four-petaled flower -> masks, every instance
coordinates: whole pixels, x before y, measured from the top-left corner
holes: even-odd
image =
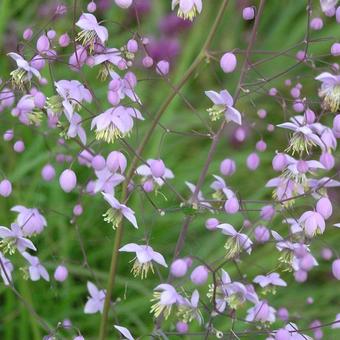
[[[87,282],[87,286],[90,296],[89,296],[84,308],[84,313],[89,314],[93,314],[98,312],[102,313],[103,312],[105,297],[106,294],[105,290],[100,290],[91,282]]]
[[[153,265],[152,264],[152,260],[163,266],[167,267],[164,257],[159,253],[154,251],[152,247],[147,245],[140,245],[133,243],[129,243],[118,250],[124,252],[135,252],[136,256],[134,264],[131,271],[135,277],[139,276],[143,279],[147,277],[148,271],[150,270],[154,273]]]
[[[184,19],[188,19],[192,21],[195,16],[202,11],[202,0],[172,0],[172,10],[174,10],[177,5],[179,6],[178,11],[178,16]]]
[[[49,281],[49,275],[47,271],[44,266],[40,263],[39,258],[35,256],[32,256],[26,252],[22,253],[22,254],[29,264],[28,270],[29,272],[29,276],[32,281],[37,281],[42,277],[44,280]]]
[[[255,277],[253,281],[254,283],[258,283],[262,288],[265,288],[264,292],[266,293],[266,292],[270,291],[274,293],[275,293],[275,287],[273,286],[279,286],[283,287],[287,286],[286,282],[279,277],[281,276],[277,273],[271,273],[267,275],[259,275]]]

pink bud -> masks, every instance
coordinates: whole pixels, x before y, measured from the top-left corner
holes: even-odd
[[[242,15],[244,20],[253,20],[255,16],[255,8],[253,7],[245,7],[243,10]]]
[[[219,225],[219,223],[218,219],[214,218],[210,218],[206,220],[205,225],[207,229],[212,231],[217,229],[217,225]]]
[[[254,236],[257,242],[262,243],[263,243],[267,242],[270,238],[270,233],[268,229],[264,226],[259,226],[255,228],[254,232]]]
[[[300,91],[301,90],[295,87],[293,88],[292,88],[290,92],[292,97],[295,98],[299,98],[301,93]]]
[[[188,266],[185,260],[181,259],[176,259],[171,265],[171,269],[170,267],[171,274],[175,277],[182,277],[186,275],[188,268]]]
[[[293,110],[298,113],[300,113],[304,111],[305,110],[305,106],[303,102],[300,100],[296,100],[293,105]]]
[[[311,124],[315,122],[316,117],[314,112],[308,108],[307,109],[304,114],[305,120],[307,124]]]
[[[207,281],[209,272],[208,273],[208,269],[205,266],[201,265],[200,265],[193,270],[190,277],[191,281],[196,285],[202,285]]]
[[[144,57],[142,61],[143,65],[145,68],[149,68],[152,67],[152,66],[154,62],[152,58],[148,56],[147,56],[145,57]]]
[[[271,88],[268,93],[270,97],[271,96],[273,97],[277,95],[278,91],[276,88]]]
[[[127,50],[131,53],[136,53],[138,50],[138,42],[136,40],[132,39],[130,39],[127,44]]]
[[[337,260],[333,261],[332,266],[332,272],[334,277],[338,280],[340,280],[340,259],[335,259]]]
[[[266,118],[267,114],[267,111],[263,109],[261,109],[257,111],[258,116],[261,120],[262,119]]]
[[[327,220],[332,214],[333,210],[331,201],[326,197],[322,197],[317,203],[316,207],[316,211],[320,214]]]
[[[50,47],[50,42],[47,36],[45,35],[41,35],[37,41],[36,46],[37,49],[40,53],[45,51],[49,49]]]
[[[23,33],[23,39],[27,41],[31,39],[33,35],[33,32],[31,28],[26,28]]]
[[[56,269],[54,273],[54,277],[56,281],[61,282],[65,281],[67,279],[68,275],[68,271],[66,267],[62,265],[59,265]]]
[[[335,160],[332,154],[331,154],[327,152],[323,152],[320,157],[320,161],[323,166],[328,170],[332,169],[335,165]]]
[[[340,54],[340,43],[334,43],[331,47],[331,54],[334,56],[339,56]]]
[[[182,321],[178,321],[176,325],[176,329],[178,333],[183,334],[187,333],[189,328],[187,323]]]
[[[45,62],[44,58],[39,55],[37,55],[33,57],[30,63],[32,67],[36,68],[36,69],[40,70],[45,66]]]
[[[90,1],[92,2],[88,3],[87,8],[88,12],[92,13],[96,11],[96,5],[94,1]]]
[[[286,156],[282,153],[278,153],[273,159],[272,164],[273,169],[276,171],[282,171],[287,165],[287,160]]]
[[[59,178],[59,182],[62,189],[67,193],[71,192],[76,186],[77,182],[77,178],[75,172],[69,169],[67,169],[63,171]]]
[[[306,281],[308,277],[308,273],[307,272],[302,270],[297,270],[299,271],[294,272],[294,277],[297,282],[302,283]]]
[[[230,159],[226,159],[222,161],[220,165],[220,171],[222,175],[226,176],[230,176],[235,173],[236,169],[236,165],[234,160]]]
[[[332,250],[329,248],[323,248],[321,251],[321,257],[325,260],[330,260],[332,258],[333,254]]]
[[[25,145],[23,141],[20,140],[16,142],[15,143],[13,147],[14,151],[18,153],[22,153],[25,149]]]
[[[66,33],[65,33],[60,36],[58,41],[60,46],[63,47],[67,47],[70,43],[70,38],[68,34]]]
[[[132,4],[133,0],[115,0],[116,5],[124,9],[129,8]]]
[[[108,156],[106,162],[106,164],[109,170],[113,172],[117,172],[119,170],[122,174],[125,170],[127,165],[127,161],[126,158],[123,153],[116,151],[112,151]]]
[[[255,153],[251,153],[248,157],[246,163],[247,163],[247,167],[252,171],[256,170],[258,167],[260,163],[260,159],[258,155]]]
[[[220,66],[224,73],[231,73],[235,70],[237,65],[237,61],[236,57],[233,53],[229,52],[227,53],[225,53],[220,60]]]
[[[238,212],[240,208],[238,199],[236,197],[232,197],[226,200],[224,207],[225,211],[230,214],[234,214]]]
[[[78,205],[75,205],[73,209],[73,213],[75,216],[79,216],[82,215],[83,211],[83,208],[81,204],[76,204]]]
[[[104,157],[100,155],[95,155],[97,156],[93,157],[91,164],[94,169],[99,171],[104,169],[106,165],[106,162]]]
[[[301,269],[305,271],[310,271],[313,267],[315,264],[313,256],[311,254],[307,253],[305,256],[300,259],[299,264]]]
[[[283,321],[287,321],[289,318],[289,313],[287,309],[283,307],[282,307],[278,309],[277,314],[278,318]]]
[[[41,172],[41,175],[44,180],[48,182],[52,180],[55,176],[55,171],[54,167],[50,164],[46,164],[43,168]]]
[[[266,150],[267,146],[267,144],[262,140],[261,140],[257,142],[256,145],[256,149],[260,152],[264,152]]]
[[[310,28],[313,30],[317,31],[322,29],[323,27],[323,20],[321,18],[317,17],[315,18],[313,18],[310,22]]]
[[[12,185],[10,181],[6,179],[5,179],[0,182],[0,195],[4,197],[9,197],[11,195],[12,191]]]
[[[41,109],[45,106],[46,98],[44,94],[41,92],[39,91],[35,93],[34,98],[34,103],[36,107]]]
[[[334,117],[333,124],[333,131],[335,134],[338,139],[338,135],[340,138],[340,114],[338,114]]]
[[[168,74],[169,73],[170,65],[168,61],[162,60],[158,62],[156,67],[156,71],[158,74],[163,76]]]
[[[163,161],[159,159],[160,160],[154,160],[150,161],[150,167],[152,175],[157,178],[159,177],[163,177],[166,169]]]
[[[143,184],[143,190],[148,193],[152,192],[154,189],[154,183],[152,179],[150,179],[146,180]]]
[[[47,37],[51,40],[53,40],[56,36],[56,31],[54,30],[49,30],[47,33]]]
[[[14,135],[14,134],[13,130],[7,130],[3,135],[4,142],[5,141],[11,141],[13,139]]]
[[[297,52],[296,55],[296,59],[301,62],[305,60],[306,60],[306,58],[307,56],[305,51],[303,50],[301,50]]]
[[[275,210],[274,206],[270,205],[265,205],[267,206],[263,206],[261,209],[260,215],[261,219],[268,221],[272,219],[273,218],[275,214]]]
[[[120,97],[118,92],[110,91],[108,91],[107,96],[107,98],[110,104],[114,106],[117,106],[120,102]]]

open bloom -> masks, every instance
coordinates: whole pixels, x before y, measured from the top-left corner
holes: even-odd
[[[104,290],[100,290],[91,282],[87,282],[87,285],[88,291],[90,295],[86,304],[85,305],[84,309],[84,313],[89,314],[93,314],[98,312],[102,313],[104,306],[105,296],[106,294]]]
[[[89,13],[83,13],[80,18],[76,23],[76,26],[80,27],[82,30],[78,35],[76,40],[82,41],[83,45],[89,47],[92,51],[94,48],[94,44],[98,41],[104,44],[108,37],[108,30],[103,26],[99,25],[98,21],[94,15]]]
[[[179,294],[178,294],[176,290],[172,285],[168,284],[160,284],[154,289],[155,291],[153,295],[153,299],[150,301],[157,301],[151,308],[150,312],[153,313],[156,318],[163,313],[166,320],[169,316],[173,305],[179,303],[183,302],[183,297]]]
[[[308,211],[304,213],[303,213],[301,217],[299,219],[299,223],[303,228],[305,232],[305,233],[308,237],[312,237],[316,235],[317,234],[321,234],[324,232],[325,228],[325,221],[322,215],[319,213],[315,211]]]
[[[13,266],[10,260],[8,259],[0,252],[0,260],[2,264],[0,267],[0,274],[3,280],[5,285],[9,285],[12,280],[12,276],[11,274],[13,270]]]
[[[195,16],[202,11],[202,0],[172,0],[172,10],[174,10],[177,5],[179,6],[178,11],[178,16],[184,19],[188,19],[192,21]]]
[[[97,177],[97,179],[95,182],[95,186],[94,191],[96,192],[103,191],[106,193],[114,195],[114,188],[118,185],[124,181],[124,176],[118,173],[114,173],[111,171],[106,167],[104,169],[100,170],[96,170],[95,173]]]
[[[290,122],[283,123],[277,126],[279,127],[293,131],[293,134],[290,139],[290,144],[286,151],[292,151],[293,155],[295,153],[303,154],[301,153],[305,152],[309,154],[311,148],[317,145],[323,150],[325,149],[325,145],[313,127],[313,124],[306,124],[304,116],[295,116],[290,118]]]
[[[338,1],[339,0],[320,0],[320,5],[323,12],[326,12],[330,10],[334,9]]]
[[[133,121],[132,117],[142,120],[144,119],[141,114],[138,110],[130,107],[119,106],[110,108],[93,119],[91,123],[91,129],[96,128],[96,139],[100,140],[104,140],[109,143],[111,143],[117,139],[125,136],[129,134],[133,127]]]
[[[274,308],[268,305],[267,301],[259,301],[256,305],[248,310],[247,313],[246,321],[254,321],[267,322],[271,323],[275,321],[275,312],[276,312]]]
[[[134,73],[130,72],[127,72],[123,78],[122,78],[116,73],[112,71],[110,74],[112,78],[112,80],[109,85],[109,89],[110,91],[114,91],[118,95],[119,99],[123,99],[127,96],[128,98],[134,102],[138,102],[140,105],[141,103],[140,99],[134,90],[137,84],[137,79]]]
[[[87,138],[86,137],[86,133],[84,129],[81,124],[82,120],[82,118],[79,114],[75,112],[72,116],[70,120],[70,124],[67,132],[67,136],[71,138],[74,138],[78,136],[81,142],[85,145],[86,145]]]
[[[221,229],[223,234],[230,236],[231,236],[231,239],[230,239],[226,242],[225,247],[227,254],[226,253],[227,258],[232,258],[239,255],[241,252],[243,250],[250,254],[252,250],[252,243],[253,243],[246,234],[240,233],[236,231],[232,225],[225,223],[226,224],[221,224],[216,227],[220,229]]]
[[[205,93],[210,99],[214,103],[213,107],[207,110],[210,116],[213,121],[220,119],[220,118],[223,113],[227,122],[232,121],[240,125],[242,124],[242,120],[240,112],[233,107],[234,101],[232,97],[227,90],[223,90],[219,93],[214,91],[206,91]]]
[[[167,267],[164,257],[159,253],[154,251],[151,246],[145,245],[139,245],[134,243],[129,243],[118,250],[124,252],[135,252],[136,255],[134,264],[131,271],[135,277],[139,276],[143,279],[147,277],[148,271],[151,270],[153,274],[154,272],[153,266],[151,261],[154,261],[165,267]]]
[[[22,229],[24,236],[30,236],[34,234],[38,234],[42,232],[44,228],[47,224],[45,217],[39,213],[38,209],[34,208],[27,208],[23,206],[19,205],[12,208],[11,207],[11,211],[18,212],[18,216],[17,217],[16,222]]]
[[[44,280],[49,281],[49,275],[47,271],[44,266],[40,263],[39,258],[35,256],[32,256],[26,252],[22,253],[22,254],[29,264],[28,270],[29,272],[29,276],[32,281],[37,281],[42,277]]]
[[[207,201],[203,195],[203,192],[200,190],[199,190],[197,195],[197,199],[199,203],[199,206],[202,207],[207,208],[211,208],[211,204],[207,202]],[[193,184],[187,181],[185,183],[191,192],[193,194],[194,194],[196,190],[196,186]],[[195,203],[193,206],[194,209],[197,209],[197,205]]]
[[[119,202],[113,195],[109,194],[103,192],[104,199],[109,203],[111,207],[104,215],[105,216],[104,220],[109,223],[113,223],[113,230],[117,227],[121,220],[123,216],[137,229],[138,229],[137,221],[136,220],[134,211],[125,205],[124,204],[120,204]]]
[[[112,70],[114,65],[115,66],[120,67],[121,64],[126,64],[126,62],[122,55],[121,51],[115,48],[107,48],[93,55],[93,62],[92,66],[100,65],[99,78],[104,81]]]
[[[287,286],[286,282],[279,277],[281,276],[277,273],[272,273],[265,276],[263,275],[259,275],[254,278],[253,282],[257,283],[263,288],[265,288],[265,292],[270,291],[274,293],[275,293],[275,287],[273,286],[280,286],[284,287]]]
[[[16,62],[18,68],[10,73],[14,87],[19,87],[17,88],[22,89],[24,84],[28,82],[30,82],[33,77],[34,76],[40,80],[41,76],[38,70],[30,65],[28,61],[26,61],[23,57],[16,53],[11,52],[11,53],[6,54],[10,57]]]
[[[0,247],[4,253],[8,252],[11,254],[13,254],[17,248],[17,250],[22,253],[27,248],[36,251],[36,248],[32,242],[28,239],[23,236],[23,232],[19,225],[15,223],[11,224],[11,229],[1,226],[0,227],[0,237],[2,240],[0,243]]]
[[[193,319],[197,320],[199,324],[203,324],[203,317],[200,311],[198,306],[199,300],[199,292],[195,289],[191,296],[190,300],[187,298],[183,298],[183,302],[178,305],[178,312],[177,316],[185,322],[190,323]]]
[[[340,107],[340,75],[333,75],[327,72],[319,74],[315,79],[321,82],[321,87],[319,91],[319,96],[323,99],[323,103],[326,109],[332,112],[337,112]]]

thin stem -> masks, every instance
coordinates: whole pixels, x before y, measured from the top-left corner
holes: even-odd
[[[179,91],[186,83],[190,78],[196,69],[204,59],[215,35],[229,1],[230,0],[223,0],[215,20],[203,46],[199,54],[178,83],[174,88],[174,90],[166,99],[156,114],[150,127],[140,144],[132,161],[123,184],[121,198],[122,203],[126,201],[128,195],[127,188],[135,172],[139,159],[151,137],[161,118]],[[110,270],[104,306],[101,321],[99,335],[99,340],[103,340],[106,338],[108,318],[112,293],[115,282],[120,247],[123,234],[123,224],[122,222],[117,226],[111,261]]]

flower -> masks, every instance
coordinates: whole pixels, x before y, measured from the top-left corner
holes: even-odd
[[[34,208],[28,208],[18,205],[11,208],[11,211],[17,212],[19,213],[17,217],[16,222],[22,229],[24,236],[31,236],[34,234],[40,234],[47,225],[47,222],[43,215],[39,213],[38,209]]]
[[[87,13],[83,13],[80,17],[80,19],[76,22],[76,26],[80,27],[82,30],[78,35],[76,39],[78,41],[82,41],[84,46],[89,46],[91,52],[94,48],[94,44],[99,40],[103,45],[108,38],[108,30],[103,26],[99,25],[97,19],[93,14]]]
[[[36,248],[32,242],[28,239],[23,237],[23,232],[20,226],[15,223],[11,223],[11,229],[1,226],[0,227],[0,236],[3,240],[0,243],[0,247],[4,253],[8,252],[11,254],[15,253],[15,250],[18,249],[18,251],[22,253],[27,248],[36,251]]]
[[[136,102],[140,104],[142,104],[140,99],[134,90],[137,84],[137,79],[134,73],[130,72],[127,72],[124,77],[125,78],[122,78],[116,73],[112,71],[110,73],[112,80],[109,85],[109,90],[116,92],[118,95],[119,99],[123,99],[127,96],[131,101]]]
[[[340,328],[340,313],[338,313],[335,318],[335,320],[331,327],[331,328],[336,329],[336,328]]]
[[[123,64],[126,64],[126,62],[122,55],[121,51],[115,48],[107,48],[102,51],[99,52],[92,56],[93,64],[90,66],[101,65],[101,67],[98,76],[101,80],[105,80],[111,72],[115,73],[111,70],[113,69],[113,65],[119,67]]]
[[[178,17],[192,21],[195,16],[202,11],[202,0],[172,0],[172,10],[174,10],[177,5],[179,6],[177,16],[178,14]]]
[[[199,206],[202,207],[207,208],[211,208],[211,207],[210,203],[207,202],[203,195],[203,194],[201,190],[199,190],[197,195],[197,199],[199,203]],[[196,190],[196,186],[193,184],[187,181],[185,183],[188,187],[192,194],[194,194]],[[197,204],[194,203],[193,206],[194,209],[197,209]]]
[[[97,177],[97,179],[95,182],[95,186],[94,191],[96,192],[103,191],[109,194],[114,194],[114,188],[118,185],[124,181],[124,176],[120,175],[122,174],[114,173],[107,168],[107,165],[104,169],[100,170],[96,170],[95,173]]]
[[[11,274],[13,270],[13,266],[10,260],[8,259],[0,252],[0,263],[1,261],[0,270],[0,274],[3,280],[5,285],[9,285],[10,284],[12,280],[12,276]]]
[[[157,162],[158,161],[153,159],[149,159],[145,162],[148,164],[144,164],[140,166],[136,169],[136,174],[137,174],[143,177],[143,182],[150,180],[155,183],[160,187],[164,185],[166,179],[172,179],[175,177],[174,176],[173,172],[169,169],[164,167],[164,174],[161,176],[156,177],[154,172],[152,171],[153,163]]]
[[[134,264],[131,271],[135,277],[139,276],[143,279],[147,277],[148,272],[151,268],[152,273],[154,273],[153,264],[152,266],[152,261],[154,261],[165,267],[167,267],[164,257],[159,253],[154,251],[151,246],[145,245],[140,245],[133,243],[129,243],[118,250],[121,252],[135,252],[136,256]]]
[[[124,216],[137,230],[138,228],[137,222],[136,220],[134,211],[125,205],[124,204],[120,204],[118,200],[112,195],[107,193],[102,192],[103,195],[105,200],[111,205],[111,208],[102,216],[105,216],[104,220],[109,223],[113,223],[113,229],[115,229],[118,225],[121,220],[122,216]]]
[[[323,150],[325,149],[325,145],[321,139],[318,135],[313,127],[315,128],[314,124],[306,124],[304,116],[295,116],[291,118],[290,117],[290,121],[276,126],[293,131],[293,135],[290,139],[290,144],[286,151],[292,151],[293,155],[296,153],[303,154],[301,153],[305,152],[309,154],[311,148],[317,145]]]
[[[49,275],[45,268],[40,262],[38,257],[34,256],[32,256],[26,252],[22,253],[22,254],[29,264],[28,271],[29,269],[29,276],[32,281],[37,281],[42,277],[44,280],[49,281]]]
[[[237,232],[232,225],[228,224],[224,223],[226,224],[221,224],[217,226],[217,228],[222,229],[223,234],[231,236],[232,238],[226,242],[225,247],[225,248],[227,252],[226,257],[228,258],[232,258],[239,255],[241,253],[242,249],[244,250],[249,254],[251,253],[252,249],[252,242],[247,235]]]
[[[267,301],[259,301],[256,305],[248,310],[247,313],[246,321],[252,322],[253,321],[267,322],[271,323],[275,321],[275,312],[276,312],[274,308],[268,305]]]
[[[81,142],[85,145],[86,145],[87,138],[86,137],[86,133],[84,129],[81,124],[82,120],[81,116],[77,113],[75,112],[72,116],[70,120],[70,124],[67,132],[67,136],[73,138],[77,137],[78,136]]]
[[[322,215],[319,213],[315,211],[308,211],[304,213],[301,216],[298,221],[301,226],[302,224],[303,230],[304,228],[305,233],[308,237],[312,237],[316,234],[321,234],[324,232],[325,228],[325,221]]]
[[[122,106],[112,107],[93,119],[91,123],[91,127],[92,131],[96,126],[96,139],[100,140],[104,140],[110,144],[118,138],[121,138],[129,134],[129,133],[133,127],[133,121],[132,117],[142,120],[144,120],[140,112],[136,109]]]
[[[227,90],[224,90],[219,93],[212,91],[205,91],[206,96],[208,96],[214,104],[213,107],[207,110],[212,120],[213,121],[218,120],[223,113],[227,122],[233,121],[237,124],[242,125],[242,120],[240,112],[233,107],[234,101],[232,97]]]
[[[98,289],[92,282],[88,281],[87,283],[87,287],[88,291],[90,294],[84,308],[84,313],[87,314],[93,314],[98,312],[102,313],[103,312],[105,297],[106,293],[105,290],[98,290]]]
[[[198,307],[199,299],[199,292],[195,289],[190,299],[186,298],[184,300],[178,307],[178,317],[186,323],[188,323],[195,319],[197,320],[199,324],[203,324],[203,317]]]
[[[11,53],[6,54],[10,57],[16,62],[18,68],[10,73],[12,79],[12,83],[14,87],[19,87],[17,88],[22,89],[25,83],[30,82],[33,76],[34,76],[40,80],[41,76],[38,70],[30,65],[23,57],[16,53],[11,52]]]
[[[158,301],[151,306],[150,313],[153,313],[156,318],[163,313],[166,320],[168,318],[171,312],[172,307],[174,304],[183,302],[183,298],[178,294],[176,290],[172,285],[168,284],[160,284],[154,289],[155,291],[153,295],[153,299],[150,301]]]
[[[279,277],[281,276],[277,273],[271,273],[268,275],[259,275],[254,278],[253,282],[258,283],[262,288],[266,288],[264,292],[270,291],[274,293],[275,293],[275,287],[273,286],[280,286],[284,287],[287,286],[286,282]]]
[[[326,12],[330,10],[334,9],[338,1],[339,0],[320,0],[320,5],[323,12]]]
[[[114,328],[118,330],[124,337],[125,339],[130,340],[134,340],[134,339],[130,332],[127,328],[121,326],[115,325],[114,324]]]

